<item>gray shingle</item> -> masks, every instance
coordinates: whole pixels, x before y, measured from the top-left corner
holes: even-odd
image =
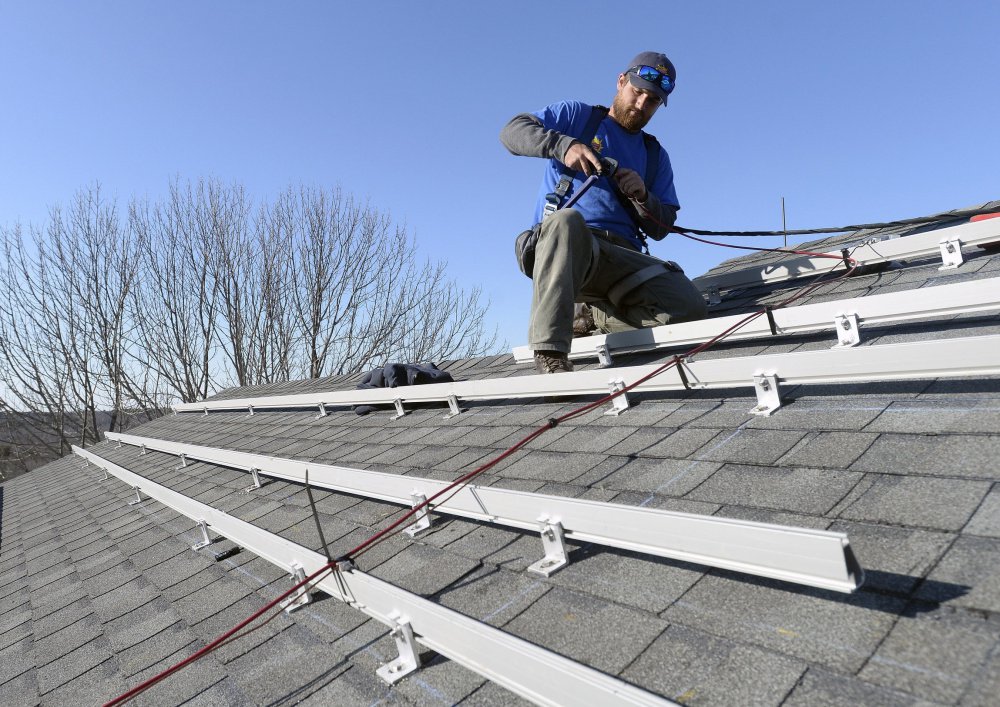
[[[724,704],[741,705],[780,704],[785,695],[793,688],[806,669],[806,663],[755,647],[735,643],[683,627],[671,625],[625,672],[622,677],[648,686],[681,704]]]
[[[995,480],[1000,479],[1000,466],[995,462],[1000,456],[1000,436],[962,435],[924,435],[883,433],[851,468],[855,470],[889,474],[924,474],[937,476],[990,479]]]
[[[667,624],[652,615],[577,592],[554,588],[541,597],[525,611],[505,626],[506,630],[606,672],[618,673],[635,660],[665,629]],[[612,633],[606,629],[610,626],[616,627]]]
[[[830,510],[861,478],[860,474],[836,470],[765,467],[727,464],[713,474],[686,497],[690,499],[722,504],[749,505],[784,510],[822,514]]]
[[[871,486],[839,514],[844,518],[942,530],[960,530],[976,510],[989,489],[989,482],[983,481],[878,475],[870,477]]]

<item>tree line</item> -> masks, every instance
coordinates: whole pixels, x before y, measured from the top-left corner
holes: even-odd
[[[52,208],[46,223],[2,227],[0,261],[0,412],[35,429],[38,444],[61,456],[72,443],[87,444],[99,439],[104,429],[121,429],[127,418],[151,419],[176,402],[194,402],[225,388],[355,373],[392,361],[419,362],[482,355],[497,350],[496,331],[487,332],[481,289],[464,290],[446,276],[446,263],[418,258],[415,239],[388,215],[338,189],[290,188],[269,200],[254,200],[240,184],[173,182],[166,197],[155,200],[132,198],[125,207],[105,197],[98,185],[79,191],[67,208]]]

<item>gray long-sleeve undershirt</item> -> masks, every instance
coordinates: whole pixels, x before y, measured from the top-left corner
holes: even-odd
[[[523,113],[515,116],[505,125],[500,134],[501,143],[514,155],[555,159],[562,162],[568,149],[579,140],[544,127],[535,115]],[[658,197],[647,188],[647,198],[645,202],[629,199],[633,204],[639,227],[649,236],[656,240],[662,240],[670,231],[670,227],[675,223],[678,207],[670,204],[663,204]]]

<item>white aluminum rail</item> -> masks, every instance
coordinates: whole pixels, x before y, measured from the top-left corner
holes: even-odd
[[[726,341],[734,341],[831,330],[845,332],[845,325],[856,333],[858,324],[875,325],[1000,309],[1000,277],[974,281],[790,307],[772,310],[774,332],[767,317],[761,316],[726,337]],[[598,356],[609,363],[611,353],[628,353],[694,345],[708,341],[745,318],[747,314],[742,314],[611,334],[574,338],[569,356],[572,360]],[[513,348],[513,354],[518,363],[531,362],[534,353],[527,345]]]
[[[517,491],[469,485],[431,509],[435,512],[539,532],[559,534],[581,543],[587,542],[843,592],[852,592],[863,582],[863,572],[854,557],[846,534]],[[307,472],[310,485],[405,505],[431,497],[448,486],[448,482],[395,474],[374,472],[109,432],[108,440],[247,471],[252,470],[273,477],[304,484]],[[545,576],[567,562],[563,555],[561,565],[546,565]],[[554,558],[548,555],[539,565]]]
[[[859,266],[872,265],[898,260],[930,256],[940,253],[944,264],[941,269],[951,269],[962,264],[962,247],[988,244],[1000,241],[1000,222],[996,219],[988,219],[939,229],[928,232],[879,240],[880,236],[876,235],[856,247],[846,243],[850,256]],[[836,261],[829,258],[803,256],[765,265],[760,265],[716,275],[694,278],[693,283],[703,292],[720,291],[742,286],[785,281],[829,271],[836,267]],[[841,250],[828,253],[835,258],[843,260]]]
[[[768,375],[780,384],[815,384],[894,380],[911,380],[956,377],[975,377],[1000,374],[1000,335],[981,336],[793,353],[786,353],[682,362],[636,387],[635,392],[669,391],[691,389],[759,387],[757,378]],[[450,402],[455,410],[458,400],[486,400],[607,394],[610,388],[632,383],[658,370],[658,364],[622,368],[589,370],[550,375],[534,375],[388,388],[334,391],[288,395],[215,400],[177,405],[174,409],[179,412],[200,412],[273,408],[300,408],[395,403],[401,413],[403,403]]]
[[[413,640],[457,662],[529,700],[544,705],[589,704],[628,705],[661,705],[674,703],[620,680],[430,601],[352,568],[343,570],[318,582],[317,587],[387,625],[396,637],[411,633]],[[158,484],[86,450],[73,446],[73,452],[166,506],[223,536],[294,575],[305,577],[329,564],[325,556]],[[393,661],[399,667],[394,678],[417,668],[411,661]],[[397,646],[408,639],[399,637]]]

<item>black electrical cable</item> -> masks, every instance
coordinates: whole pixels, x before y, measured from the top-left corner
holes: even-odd
[[[674,225],[673,230],[679,233],[712,236],[750,237],[763,236],[811,235],[838,233],[851,231],[870,230],[901,226],[915,226],[959,220],[978,215],[994,214],[1000,212],[1000,205],[989,208],[980,208],[960,210],[930,216],[877,223],[859,224],[837,227],[775,231],[717,231],[692,229]]]

